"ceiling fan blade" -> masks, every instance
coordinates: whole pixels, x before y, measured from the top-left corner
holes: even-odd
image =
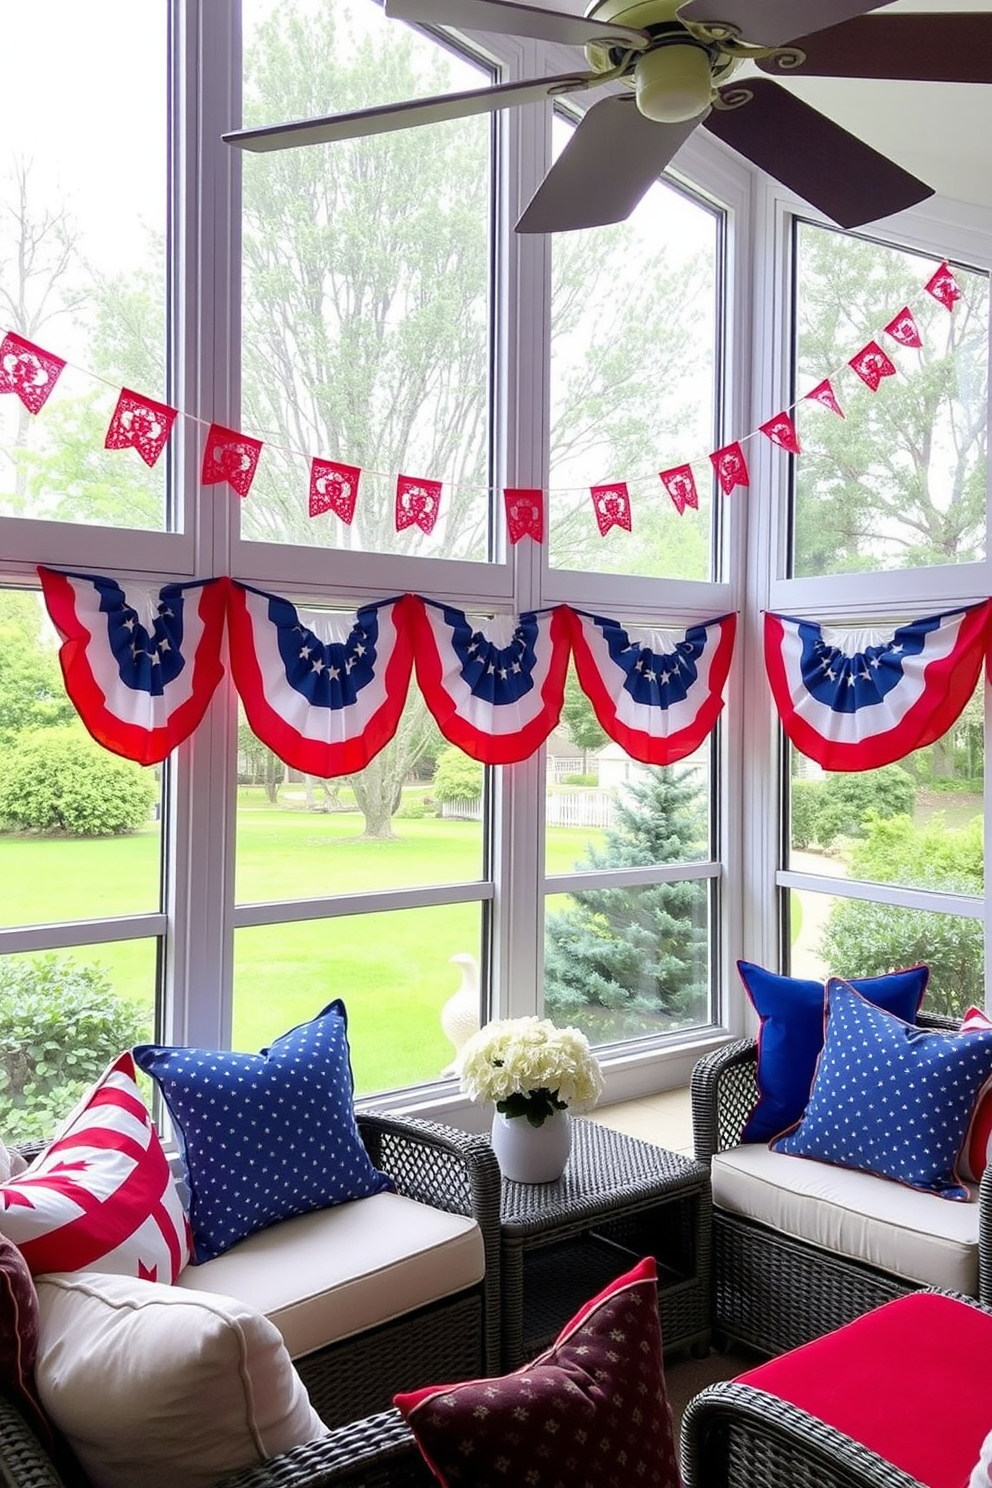
[[[604,225],[626,219],[704,116],[680,124],[662,124],[646,119],[638,110],[632,93],[606,97],[589,108],[515,227],[517,232],[534,233],[563,231]]]
[[[793,38],[792,44],[807,55],[799,66],[788,65],[788,57],[761,59],[757,65],[764,71],[780,76],[818,76],[925,81],[992,83],[992,13],[960,12],[947,14],[927,13],[859,17],[808,36]]]
[[[678,17],[681,21],[702,24],[723,24],[735,27],[741,39],[752,44],[773,46],[782,44],[801,34],[809,34],[890,4],[893,0],[689,0],[678,9]]]
[[[416,23],[442,26],[471,31],[478,30],[531,38],[572,45],[583,46],[608,38],[639,48],[645,46],[649,39],[648,33],[636,28],[548,10],[510,0],[386,0],[385,11],[387,16]]]
[[[601,81],[601,73],[587,72],[496,85],[491,87],[379,106],[353,112],[231,131],[221,136],[226,143],[257,152],[264,152],[362,137],[461,118],[583,90]]]
[[[931,188],[782,87],[768,79],[750,78],[735,88],[732,84],[717,90],[719,95],[732,98],[735,93],[752,95],[742,106],[722,109],[715,106],[704,122],[707,129],[763,170],[784,184],[843,228],[853,228],[898,212],[934,194]]]

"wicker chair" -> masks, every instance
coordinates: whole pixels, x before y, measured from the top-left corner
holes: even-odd
[[[218,1488],[429,1488],[437,1483],[423,1462],[411,1433],[395,1409],[335,1429],[328,1437],[295,1448],[256,1467],[225,1477]],[[6,1488],[88,1488],[87,1479],[76,1469],[59,1471],[14,1403],[0,1392],[0,1479]]]
[[[716,1333],[770,1355],[781,1353],[835,1329],[876,1306],[920,1287],[904,1278],[859,1263],[788,1236],[748,1218],[713,1207],[713,1325]],[[735,1042],[696,1063],[690,1084],[696,1159],[709,1163],[715,1154],[738,1146],[745,1121],[757,1097],[757,1041],[752,1039]],[[980,1185],[979,1298],[992,1306],[992,1166]],[[952,1030],[958,1025],[943,1017],[920,1015],[921,1026]]]
[[[733,1380],[708,1386],[688,1402],[680,1422],[680,1462],[684,1488],[800,1488],[921,1488],[920,1481],[855,1439],[790,1402],[753,1385]],[[956,1400],[937,1398],[929,1379],[921,1403],[921,1425],[939,1436],[955,1418]],[[987,1424],[992,1424],[992,1400],[987,1420],[975,1424],[978,1438],[984,1437]],[[956,1294],[943,1294],[976,1307],[981,1304]],[[912,1358],[906,1366],[910,1374],[918,1365]]]
[[[478,1285],[294,1361],[319,1416],[335,1431],[332,1437],[295,1449],[266,1465],[235,1476],[238,1488],[269,1483],[393,1485],[398,1488],[431,1482],[407,1428],[390,1405],[394,1392],[423,1384],[499,1372],[500,1169],[487,1139],[425,1120],[373,1112],[357,1114],[359,1131],[373,1163],[392,1177],[400,1194],[448,1211],[474,1216],[482,1232],[486,1264],[484,1280]],[[0,1396],[0,1482],[44,1487],[61,1482],[44,1451],[14,1405]],[[19,1148],[29,1158],[41,1149],[34,1143]]]

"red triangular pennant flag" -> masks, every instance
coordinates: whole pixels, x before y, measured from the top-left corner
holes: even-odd
[[[766,435],[771,442],[791,453],[797,455],[801,454],[801,449],[793,420],[788,411],[783,411],[759,426],[760,431]]]
[[[395,525],[398,532],[416,524],[426,535],[432,531],[437,518],[442,489],[442,482],[428,479],[411,478],[402,474],[397,477],[395,504]]]
[[[698,510],[698,494],[691,466],[686,464],[659,473],[659,477],[680,515],[684,513],[687,506]]]
[[[894,364],[876,341],[870,341],[849,362],[850,366],[872,391],[876,391],[884,377],[895,375],[897,370]]]
[[[805,399],[815,401],[843,419],[845,415],[836,398],[830,379],[824,379],[805,395]]]
[[[105,439],[105,448],[112,450],[134,448],[149,467],[153,467],[159,458],[170,435],[177,416],[178,410],[122,387]]]
[[[524,536],[529,536],[538,543],[542,543],[544,536],[544,502],[543,491],[539,488],[505,488],[504,493],[505,512],[511,544],[515,544]]]
[[[352,465],[329,461],[314,457],[311,464],[309,495],[309,515],[313,517],[329,511],[333,512],[346,524],[350,524],[354,516],[361,469]]]
[[[924,345],[910,307],[906,306],[884,327],[884,331],[901,345],[913,348],[920,348]]]
[[[11,331],[6,333],[0,346],[0,393],[15,393],[30,413],[37,414],[45,403],[66,364],[63,360]]]
[[[721,490],[724,495],[730,495],[737,486],[749,487],[749,473],[741,442],[734,442],[710,454],[709,458],[717,475]]]
[[[209,429],[204,450],[201,477],[203,486],[227,482],[241,498],[247,497],[256,472],[263,441],[217,424],[212,424]]]
[[[624,481],[609,484],[592,486],[590,490],[597,522],[601,536],[605,536],[615,525],[631,532],[631,512],[628,487]]]
[[[950,311],[954,305],[961,297],[961,292],[946,260],[925,285],[926,292],[936,299]]]

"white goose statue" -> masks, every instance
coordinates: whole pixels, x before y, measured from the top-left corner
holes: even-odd
[[[443,1032],[453,1046],[456,1058],[441,1072],[444,1077],[456,1073],[458,1057],[467,1040],[480,1028],[480,982],[479,967],[475,957],[469,953],[457,953],[449,958],[450,962],[461,969],[461,982],[458,988],[445,1002],[440,1012],[440,1021]]]

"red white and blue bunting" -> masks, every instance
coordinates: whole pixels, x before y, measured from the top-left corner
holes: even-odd
[[[68,695],[93,738],[110,751],[146,765],[159,763],[198,726],[223,674],[221,648],[227,604],[226,578],[161,585],[126,583],[108,577],[58,572],[38,567],[49,615],[63,639],[59,658]]]
[[[561,717],[569,659],[603,730],[634,759],[653,766],[674,764],[699,748],[719,718],[735,645],[737,618],[734,613],[679,629],[639,627],[565,606],[483,619],[412,593],[369,604],[350,614],[302,610],[288,600],[227,578],[155,585],[38,568],[46,604],[62,640],[60,660],[68,694],[93,738],[117,754],[146,765],[158,763],[198,726],[220,681],[225,622],[232,677],[252,730],[283,762],[310,775],[329,777],[359,772],[394,737],[406,701],[415,664],[419,689],[444,738],[484,764],[509,764],[528,758],[543,744]],[[786,736],[797,749],[831,772],[877,769],[935,741],[953,726],[977,686],[983,663],[992,660],[992,599],[893,627],[890,633],[829,629],[817,622],[768,612],[764,632],[766,672]]]
[[[461,611],[428,599],[416,598],[416,681],[443,736],[470,756],[487,764],[505,764],[520,761],[535,753],[558,723],[563,705],[569,654],[569,622],[564,608],[489,618],[481,627]]]
[[[412,596],[366,605],[348,617],[324,611],[301,611],[286,599],[231,581],[229,614],[231,669],[252,732],[288,765],[323,778],[361,771],[394,736],[407,697],[413,662]]]
[[[730,666],[736,631],[736,615],[732,614],[680,631],[622,626],[617,621],[579,611],[572,611],[572,648],[578,678],[604,731],[633,758],[652,765],[669,765],[696,751],[712,729],[723,706],[723,692]]]
[[[817,623],[772,613],[765,615],[764,642],[767,675],[786,735],[797,749],[829,771],[861,771],[887,765],[935,741],[952,727],[975,690],[987,650],[992,600],[979,604],[913,621],[884,634],[855,630],[829,630]]]

